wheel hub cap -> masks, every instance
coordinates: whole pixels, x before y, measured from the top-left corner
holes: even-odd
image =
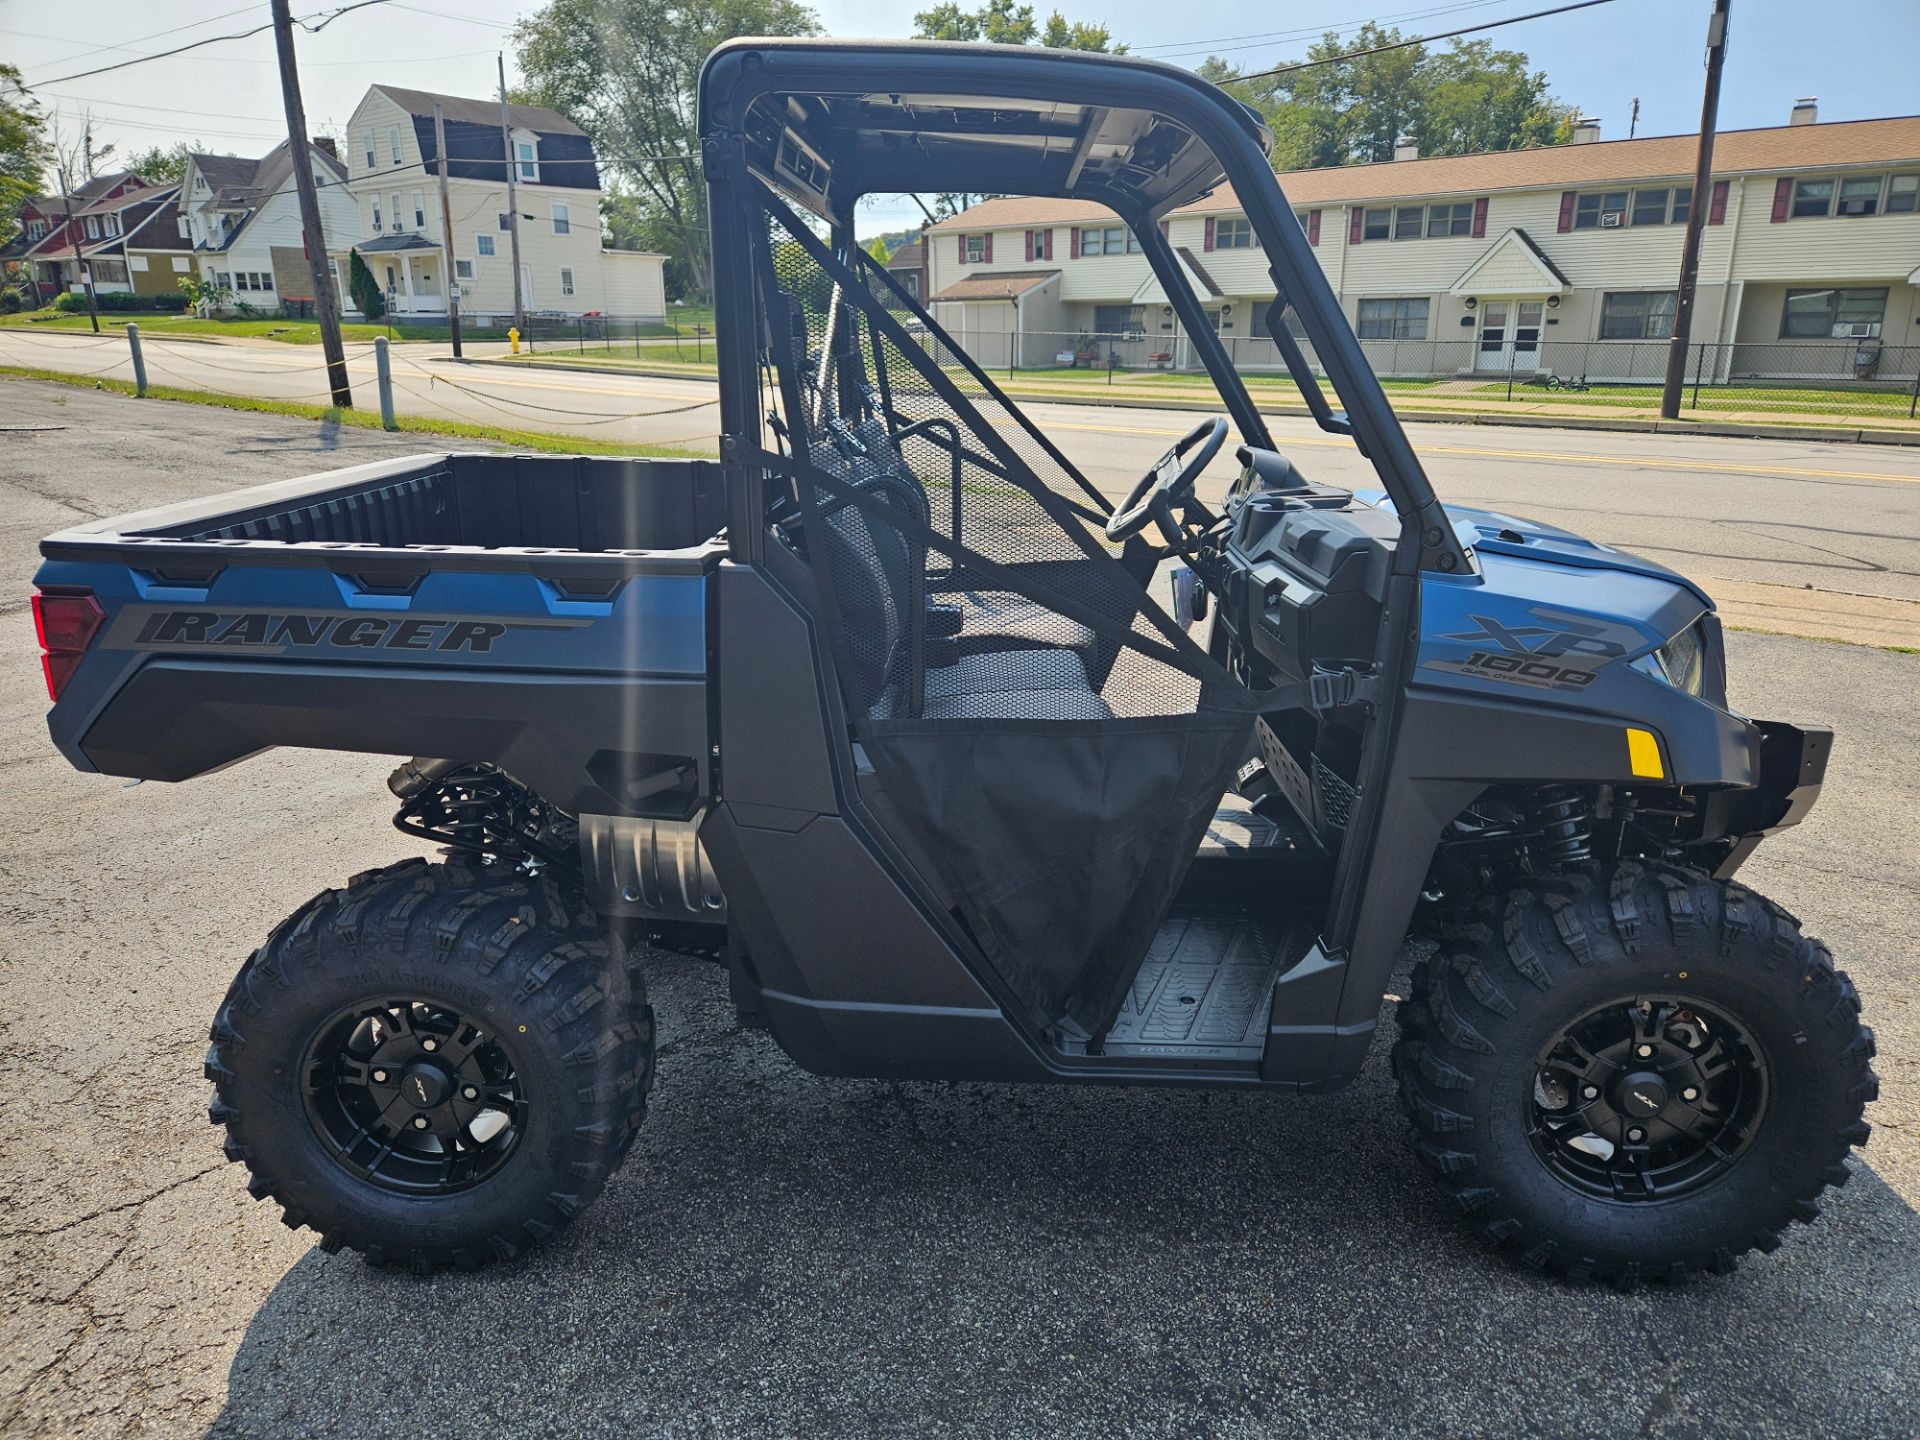
[[[1627,1075],[1616,1088],[1613,1102],[1616,1109],[1638,1119],[1648,1119],[1660,1113],[1667,1104],[1670,1092],[1666,1081],[1657,1073],[1641,1070]]]
[[[403,1098],[420,1110],[430,1109],[441,1104],[451,1088],[451,1079],[441,1067],[431,1062],[420,1062],[408,1067],[403,1076],[400,1088]]]

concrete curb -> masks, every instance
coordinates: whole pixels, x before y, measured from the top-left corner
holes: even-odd
[[[1920,433],[1863,428],[1652,420],[1618,417],[1549,416],[1429,410],[1395,404],[1395,413],[1404,421],[1509,427],[1698,435],[1720,438],[1778,439],[1920,447]],[[1010,399],[1042,403],[1130,409],[1213,412],[1218,406],[1215,401],[1172,397],[1104,397],[1097,394],[1069,395],[1013,387],[1005,391]],[[469,359],[442,356],[430,358],[438,362],[589,374],[671,379],[708,379],[704,373],[624,366],[618,368],[511,358]],[[1303,406],[1260,404],[1263,413],[1308,419],[1310,412]]]

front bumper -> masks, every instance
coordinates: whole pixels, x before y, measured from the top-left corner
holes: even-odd
[[[1822,789],[1834,732],[1824,727],[1801,727],[1778,721],[1752,720],[1761,737],[1757,784],[1749,788],[1718,793],[1709,799],[1706,817],[1708,835],[1725,838],[1726,854],[1714,871],[1715,878],[1730,878],[1766,837],[1799,823],[1814,805]]]

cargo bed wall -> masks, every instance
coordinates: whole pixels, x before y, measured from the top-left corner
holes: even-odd
[[[356,543],[389,546],[543,547],[589,551],[684,549],[714,537],[725,521],[718,467],[701,460],[539,456],[443,455],[412,457],[327,478],[348,482],[209,514],[202,504],[188,514],[159,513],[154,523],[124,533],[193,541],[234,540],[292,543]]]

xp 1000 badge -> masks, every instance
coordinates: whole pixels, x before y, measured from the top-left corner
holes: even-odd
[[[1469,614],[1477,630],[1445,634],[1438,638],[1472,647],[1465,659],[1429,659],[1426,668],[1541,689],[1577,691],[1592,685],[1600,668],[1645,643],[1643,636],[1626,626],[1536,608],[1529,612],[1535,623],[1509,624],[1490,616]]]

